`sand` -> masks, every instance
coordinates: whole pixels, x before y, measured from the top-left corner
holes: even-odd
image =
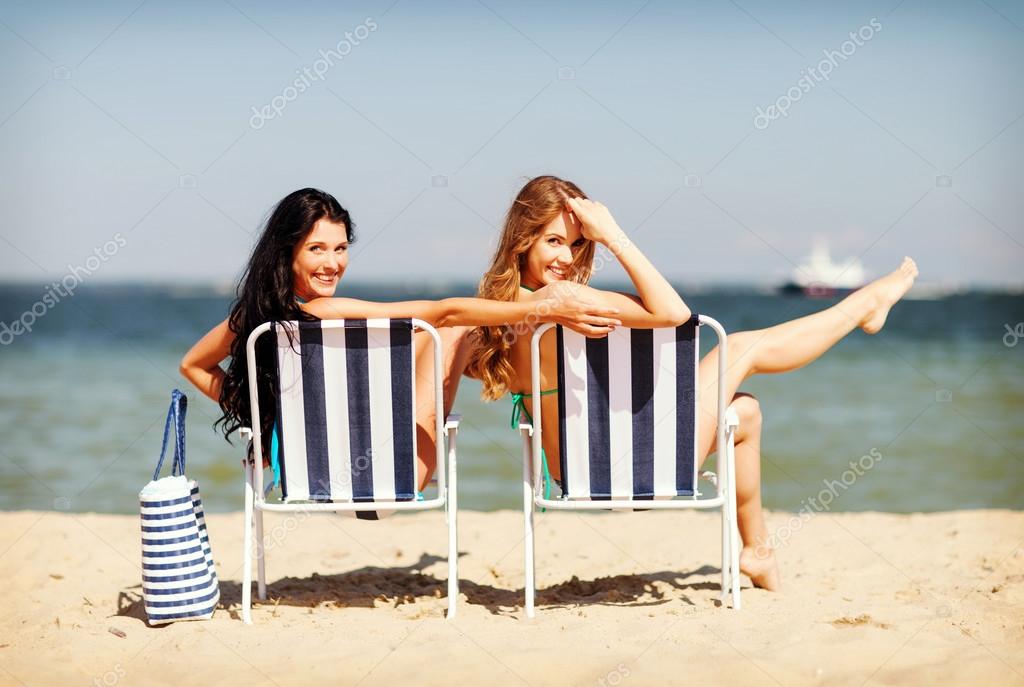
[[[205,685],[411,684],[420,685],[616,685],[719,684],[796,685],[933,684],[1024,685],[1024,512],[972,511],[911,515],[872,513],[818,514],[794,530],[779,552],[785,588],[780,594],[753,589],[744,578],[742,611],[718,604],[718,521],[710,513],[546,514],[538,515],[538,614],[528,621],[522,609],[522,533],[520,512],[460,513],[461,594],[458,619],[445,621],[446,532],[440,512],[401,516],[373,524],[332,515],[267,514],[269,600],[254,608],[254,626],[245,626],[239,618],[242,515],[210,515],[209,528],[221,582],[222,605],[212,620],[148,628],[141,605],[138,519],[129,516],[38,512],[0,513],[0,600],[0,684]],[[791,523],[792,513],[772,513],[768,525],[773,530]]]

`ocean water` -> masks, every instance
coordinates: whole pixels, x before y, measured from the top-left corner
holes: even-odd
[[[764,505],[771,509],[798,510],[832,484],[831,510],[933,511],[960,508],[1024,508],[1024,323],[1024,298],[1015,294],[969,293],[933,300],[906,301],[895,306],[885,330],[873,338],[856,331],[812,365],[790,374],[752,378],[743,389],[759,396],[765,421],[762,443]],[[200,482],[206,507],[213,512],[242,509],[242,445],[227,443],[211,426],[220,414],[217,406],[194,390],[177,372],[179,359],[198,337],[227,315],[229,297],[211,290],[130,286],[82,286],[74,296],[37,308],[32,331],[12,336],[4,328],[43,299],[44,286],[0,285],[0,508],[136,513],[138,490],[153,476],[171,389],[178,387],[188,393],[188,474]],[[465,416],[459,438],[459,507],[484,510],[520,507],[520,439],[509,427],[510,403],[482,403],[477,382],[465,379],[455,407]],[[763,327],[824,308],[833,301],[774,295],[749,288],[683,294],[691,308],[719,319],[729,332]],[[438,296],[438,292],[346,283],[345,295],[383,300]],[[443,288],[445,295],[469,295],[471,285]],[[850,461],[872,466],[851,480]],[[706,350],[714,338],[709,331],[701,347]]]

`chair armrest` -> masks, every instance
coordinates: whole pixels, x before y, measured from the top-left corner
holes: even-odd
[[[243,466],[254,465],[252,438],[252,428],[242,426],[237,430],[242,438],[247,443],[245,455],[241,461]]]
[[[725,420],[727,430],[734,432],[739,427],[739,419],[735,409],[730,406],[726,409]]]
[[[518,427],[519,431],[525,431],[529,436],[533,436],[533,429],[532,424],[523,422],[521,422]]]
[[[449,414],[446,420],[446,423],[444,428],[446,432],[449,430],[457,430],[459,426],[462,416],[460,413],[453,413],[455,412]]]

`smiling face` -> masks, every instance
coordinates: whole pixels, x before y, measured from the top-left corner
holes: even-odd
[[[349,244],[345,225],[325,219],[319,219],[304,240],[297,244],[293,252],[292,270],[294,278],[294,294],[306,301],[319,297],[332,297],[348,263],[348,250]]]
[[[579,223],[575,216],[568,212],[563,212],[542,228],[533,244],[527,252],[522,275],[522,284],[532,289],[536,289],[553,282],[566,280],[570,277],[574,260],[587,243],[581,232]]]

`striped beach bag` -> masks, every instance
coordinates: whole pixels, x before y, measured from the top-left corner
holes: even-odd
[[[150,624],[155,625],[181,620],[199,620],[211,618],[220,598],[219,582],[216,574],[197,483],[185,477],[185,417],[188,399],[177,389],[173,391],[164,431],[162,448],[153,478],[140,492],[144,607]],[[171,476],[159,478],[172,425],[174,430],[174,453]]]

